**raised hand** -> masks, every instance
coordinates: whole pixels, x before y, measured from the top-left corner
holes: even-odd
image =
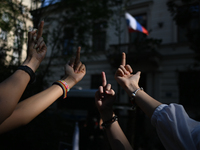
[[[99,86],[99,90],[95,93],[95,102],[98,109],[100,113],[102,118],[104,121],[109,119],[112,118],[113,113],[113,109],[112,108],[115,98],[115,93],[113,89],[111,88],[111,84],[107,84],[105,72],[103,72],[101,73],[102,77],[102,86]]]
[[[115,74],[115,78],[116,80],[120,85],[121,86],[128,92],[129,95],[130,91],[132,92],[139,88],[139,85],[138,85],[140,77],[141,72],[137,72],[136,74],[131,74],[133,71],[130,65],[126,64],[126,55],[123,51],[122,55],[122,59],[121,64],[117,70]]]
[[[80,60],[80,53],[81,47],[78,47],[76,54],[76,58],[74,59],[73,57],[70,61],[69,64],[66,64],[65,69],[65,75],[63,79],[64,80],[68,83],[70,88],[71,88],[76,84],[85,76],[86,72],[86,68],[84,64],[83,65],[81,61]]]
[[[41,21],[41,22],[39,26],[38,32],[36,34],[36,31],[32,31],[28,33],[28,44],[27,53],[27,57],[23,64],[24,65],[25,65],[29,66],[35,73],[36,69],[37,69],[44,58],[46,54],[47,50],[47,48],[43,40],[42,36],[44,21]]]

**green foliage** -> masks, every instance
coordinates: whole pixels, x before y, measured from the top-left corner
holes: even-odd
[[[95,25],[102,22],[106,22],[112,16],[112,11],[109,5],[110,0],[109,1],[105,0],[96,1],[92,0],[63,0],[55,4],[53,0],[50,1],[48,6],[31,11],[34,19],[34,25],[36,28],[40,21],[40,20],[44,19],[47,23],[49,27],[54,26],[56,27],[51,30],[48,30],[48,37],[48,50],[50,53],[48,61],[45,68],[42,72],[43,78],[49,74],[50,68],[54,59],[61,58],[58,64],[64,64],[68,58],[72,56],[74,51],[78,46],[82,46],[82,51],[85,55],[92,51],[92,47],[90,43],[92,36],[96,34],[97,31],[107,29],[107,24],[97,29]],[[65,53],[66,49],[64,45],[66,40],[71,43],[70,48],[73,49],[72,52]]]
[[[7,55],[7,51],[14,50],[14,52],[18,54],[18,57],[10,56],[11,59],[10,64],[13,65],[19,65],[21,60],[22,48],[24,46],[22,46],[26,40],[26,37],[24,36],[24,32],[27,32],[26,26],[26,22],[25,20],[26,16],[25,16],[23,11],[22,10],[23,6],[20,2],[8,0],[1,0],[0,3],[0,34],[2,35],[4,32],[5,37],[3,39],[2,37],[1,35],[0,41],[0,49],[2,50],[0,59],[5,62],[6,61],[5,58]],[[15,39],[14,45],[13,46],[8,44],[8,39],[11,40]]]
[[[186,31],[186,36],[190,44],[191,49],[195,51],[198,54],[200,54],[200,32],[200,4],[199,0],[182,0],[181,3],[182,1],[181,5],[178,5],[175,1],[171,0],[167,2],[168,9],[170,12],[174,20],[178,26],[185,29]]]
[[[110,1],[103,0],[99,1],[87,0],[64,0],[60,2],[55,4],[54,4],[50,2],[50,5],[41,9],[37,9],[32,12],[32,13],[34,17],[37,22],[33,24],[37,25],[41,19],[42,18],[44,18],[44,20],[48,20],[50,25],[55,19],[57,21],[58,25],[54,32],[57,32],[55,33],[51,33],[52,35],[48,37],[52,37],[54,38],[50,41],[54,41],[55,44],[55,38],[59,38],[59,40],[57,40],[56,47],[59,45],[63,45],[62,40],[64,35],[61,35],[64,31],[66,27],[71,27],[74,32],[74,47],[80,46],[81,45],[85,52],[87,52],[91,50],[91,48],[89,42],[90,38],[88,37],[91,36],[95,32],[94,28],[96,23],[103,22],[101,21],[106,21],[110,18],[112,14],[112,10],[110,9],[109,4]],[[59,19],[58,17],[52,17],[55,13],[59,15]],[[106,26],[102,27],[106,29]],[[48,12],[49,13],[44,13],[44,12]],[[37,16],[41,16],[41,18],[39,17]]]
[[[122,19],[122,15],[123,17],[126,11],[126,7],[130,4],[130,0],[119,0],[117,1],[113,1],[114,8],[113,9],[113,14],[111,20],[111,24],[115,29],[115,33],[114,33],[118,38],[118,43],[121,44],[121,35],[124,31],[124,29],[122,29],[122,21],[124,21],[124,19]]]

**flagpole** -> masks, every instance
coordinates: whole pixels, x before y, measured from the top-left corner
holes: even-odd
[[[76,122],[74,131],[73,140],[73,144],[72,147],[73,145],[72,150],[79,150],[79,129],[78,122]]]

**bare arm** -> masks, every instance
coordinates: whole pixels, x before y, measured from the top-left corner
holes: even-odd
[[[111,89],[111,85],[109,84],[107,84],[106,77],[104,72],[102,72],[102,86],[100,86],[98,91],[97,91],[95,95],[95,99],[96,105],[99,111],[103,121],[104,122],[111,119],[114,115],[112,108],[115,98],[115,92]],[[130,144],[127,139],[118,123],[118,121],[116,121],[106,127],[105,130],[110,144],[113,150],[132,150],[132,148]]]
[[[0,133],[3,133],[10,130],[26,124],[28,123],[41,113],[55,101],[63,94],[63,91],[61,87],[57,85],[52,85],[52,86],[45,90],[23,101],[18,104],[11,116],[4,121],[0,126]],[[70,65],[66,63],[65,70],[65,77],[62,79],[65,80],[69,86],[69,88],[71,88],[83,78],[86,72],[85,65],[81,63],[79,59],[75,59],[70,61]],[[80,59],[80,47],[77,52],[77,57],[78,55]],[[73,65],[76,63],[78,65]],[[77,72],[74,71],[77,70]]]
[[[30,80],[30,76],[25,71],[21,70],[17,70],[15,73],[1,83],[0,84],[0,124],[8,117],[11,115],[16,106],[26,87]],[[36,31],[29,32],[28,35],[28,51],[27,49],[28,54],[26,59],[23,64],[23,65],[27,65],[29,67],[35,72],[38,67],[45,56],[46,52],[46,49],[40,50],[37,52],[35,47],[34,47],[38,42],[42,34],[42,30],[44,22],[41,22],[36,40],[33,39],[34,36],[36,36]]]
[[[131,98],[133,92],[137,90],[139,87],[138,83],[139,83],[140,76],[140,72],[138,72],[135,74],[131,74],[132,72],[132,68],[128,65],[126,63],[126,57],[125,53],[122,53],[122,62],[120,66],[116,72],[115,77],[115,78],[117,81],[124,89]],[[136,94],[135,101],[138,106],[145,112],[145,114],[151,118],[152,115],[154,111],[161,103],[156,100],[147,94],[146,92],[139,90]]]

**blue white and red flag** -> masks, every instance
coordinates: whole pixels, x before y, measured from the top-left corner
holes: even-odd
[[[129,30],[129,32],[133,32],[138,31],[143,33],[147,35],[148,35],[148,31],[139,23],[138,23],[136,19],[128,13],[125,13],[125,16]]]

